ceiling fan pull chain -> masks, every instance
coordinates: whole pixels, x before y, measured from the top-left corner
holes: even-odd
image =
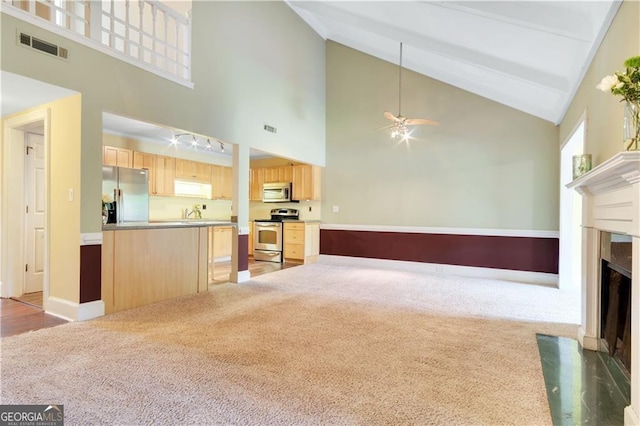
[[[400,48],[399,69],[399,101],[398,112],[398,116],[401,116],[401,102],[402,94],[401,90],[402,84],[402,56],[403,44],[404,43],[400,42]]]

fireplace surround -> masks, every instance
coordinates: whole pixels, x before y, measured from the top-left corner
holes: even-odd
[[[581,344],[585,349],[596,350],[606,350],[602,337],[607,332],[603,328],[601,319],[602,303],[601,297],[603,265],[602,258],[602,238],[610,233],[617,234],[631,240],[631,272],[628,301],[630,313],[630,349],[630,357],[629,366],[631,378],[631,403],[625,410],[625,425],[640,424],[640,288],[640,207],[640,151],[629,151],[619,153],[573,181],[567,187],[576,189],[583,197],[582,238],[582,319],[578,337]],[[624,329],[620,333],[624,335]]]

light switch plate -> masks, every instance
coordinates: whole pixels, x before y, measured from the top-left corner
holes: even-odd
[[[339,212],[339,206],[335,205],[333,206],[332,207],[332,212]]]

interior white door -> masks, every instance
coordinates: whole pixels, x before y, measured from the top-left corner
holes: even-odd
[[[45,256],[45,153],[44,136],[26,132],[25,143],[25,216],[25,257],[26,263],[25,270],[24,293],[31,293],[43,290]]]

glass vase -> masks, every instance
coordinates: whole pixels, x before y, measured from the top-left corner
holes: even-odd
[[[637,103],[627,101],[624,106],[623,135],[624,150],[626,151],[639,150],[640,130],[640,105]]]
[[[102,204],[102,221],[103,225],[108,223],[108,210],[106,204]]]
[[[592,158],[591,154],[582,154],[573,156],[572,166],[573,176],[573,180],[579,177],[587,172],[591,170],[592,164]]]

